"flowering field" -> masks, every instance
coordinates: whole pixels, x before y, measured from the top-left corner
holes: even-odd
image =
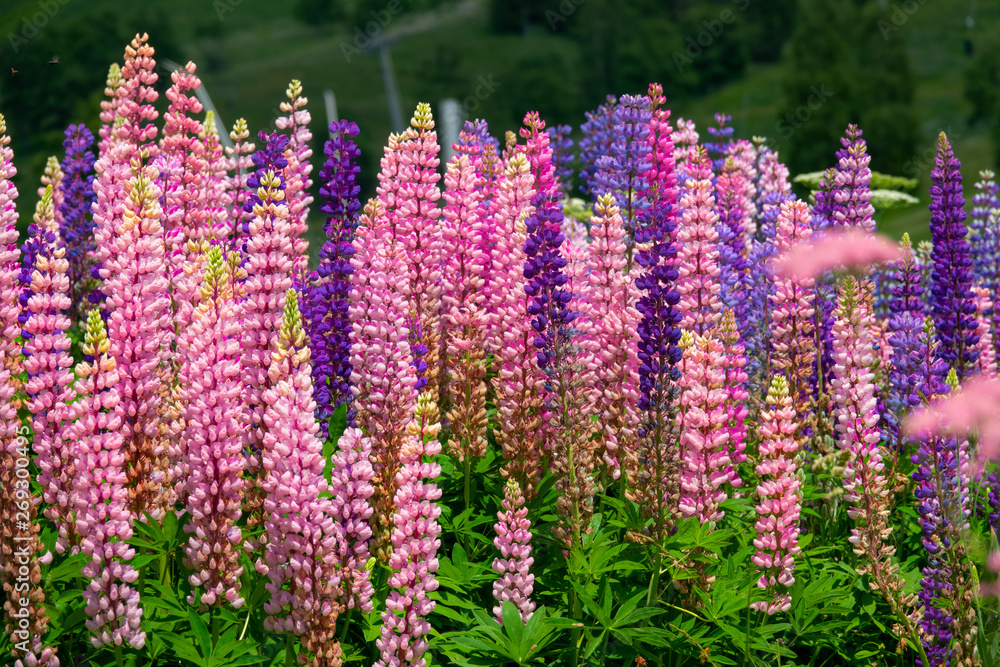
[[[1000,487],[993,458],[1000,457],[997,290],[1000,285],[1000,200],[992,172],[983,172],[967,216],[958,161],[943,133],[931,177],[930,244],[892,241],[875,233],[878,208],[906,201],[906,179],[871,173],[863,131],[852,124],[803,199],[792,193],[788,171],[764,138],[737,139],[721,113],[703,140],[693,122],[672,118],[661,86],[608,100],[578,128],[550,127],[533,111],[499,142],[482,121],[467,122],[445,166],[429,105],[419,104],[408,129],[387,139],[375,198],[359,201],[357,124],[344,120],[329,125],[314,210],[311,116],[299,81],[291,82],[274,131],[253,136],[239,119],[226,142],[193,93],[200,85],[193,63],[173,73],[160,120],[154,50],[142,34],[110,70],[97,138],[82,124],[67,128],[64,157],[49,159],[27,235],[19,235],[15,163],[3,115],[0,119],[0,568],[6,626],[0,654],[11,665],[317,665],[413,666],[602,665],[997,665]],[[327,240],[312,271],[303,233],[322,219]]]

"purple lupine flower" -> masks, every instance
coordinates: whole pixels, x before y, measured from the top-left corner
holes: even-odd
[[[571,180],[573,175],[573,164],[575,157],[572,151],[573,141],[569,135],[573,129],[568,125],[557,125],[547,129],[553,154],[552,161],[555,171],[555,175],[560,191],[568,197]]]
[[[832,226],[834,199],[833,185],[836,177],[836,169],[831,168],[826,170],[820,179],[817,190],[813,193],[814,201],[811,212],[814,231],[825,229]]]
[[[72,303],[73,319],[80,319],[81,315],[78,311],[87,292],[85,284],[90,278],[89,266],[96,248],[93,235],[94,227],[91,208],[96,196],[93,188],[95,157],[93,150],[94,136],[84,125],[69,125],[64,134],[66,138],[63,143],[66,152],[62,164],[63,175],[63,201],[59,208],[62,217],[60,233],[66,246],[66,256],[69,262],[69,295]]]
[[[899,414],[919,403],[919,399],[911,395],[912,380],[916,370],[916,364],[911,354],[917,350],[919,334],[922,330],[924,313],[923,290],[908,234],[903,234],[904,256],[896,263],[894,280],[889,289],[890,294],[889,307],[890,315],[886,326],[892,353],[892,361],[888,369],[889,391],[886,400],[890,413]]]
[[[719,256],[721,299],[724,308],[732,309],[736,313],[740,313],[740,304],[745,301],[748,262],[747,257],[748,251],[745,234],[745,224],[748,200],[745,179],[742,172],[732,158],[727,157],[716,180],[716,206],[718,214],[716,229],[718,234],[717,245]]]
[[[622,96],[614,108],[611,141],[606,154],[597,158],[597,168],[591,190],[594,197],[609,193],[615,195],[626,231],[627,267],[631,266],[637,221],[649,206],[649,202],[643,194],[649,187],[647,175],[651,167],[650,161],[649,124],[651,118],[650,101],[647,96]]]
[[[544,370],[552,361],[557,337],[567,335],[566,327],[574,318],[568,307],[572,294],[567,287],[566,260],[559,251],[564,238],[561,228],[563,216],[561,204],[555,196],[540,193],[532,199],[534,210],[526,222],[527,236],[524,247],[526,258],[524,265],[525,293],[533,299],[528,311],[533,317],[531,324],[537,333],[534,342],[539,367]]]
[[[350,276],[353,271],[350,260],[354,253],[353,241],[361,206],[358,196],[360,188],[357,184],[359,150],[352,139],[360,133],[356,123],[342,120],[330,124],[329,130],[335,136],[324,143],[324,152],[327,158],[320,175],[322,183],[320,193],[325,201],[320,210],[328,216],[324,227],[327,239],[320,251],[320,261],[314,280],[304,289],[302,313],[313,359],[313,387],[322,434],[329,433],[329,419],[341,404],[347,404],[346,424],[351,427],[354,422],[351,390],[349,297],[351,287]]]
[[[726,159],[729,154],[730,148],[733,142],[732,138],[734,131],[734,127],[726,125],[733,119],[729,115],[722,113],[716,113],[714,117],[718,127],[707,127],[708,134],[713,137],[715,141],[705,143],[708,154],[712,159],[712,170],[718,174]]]
[[[867,153],[866,143],[862,138],[862,132],[856,125],[852,124],[847,128],[845,137],[841,139],[843,148],[837,152],[838,163],[832,184],[833,189],[831,205],[832,211],[830,226],[834,228],[858,228],[871,233],[875,232],[874,209],[871,204],[871,193],[870,189],[871,173],[869,167],[870,157]]]
[[[586,112],[587,121],[582,124],[580,129],[584,137],[579,142],[580,152],[580,177],[582,182],[580,188],[582,192],[595,198],[603,193],[598,190],[596,177],[599,169],[598,160],[611,153],[611,146],[614,139],[614,114],[617,101],[615,97],[609,95],[606,99],[606,104],[600,106],[592,112]]]
[[[945,134],[941,132],[932,178],[930,211],[931,215],[930,226],[933,244],[932,286],[929,301],[940,345],[939,354],[950,365],[954,365],[961,379],[976,360],[977,352],[974,346],[977,342],[974,297],[972,292],[973,278],[967,230],[964,223],[966,217],[962,192],[960,165]]]
[[[973,205],[969,217],[970,243],[972,254],[972,265],[976,281],[990,290],[990,295],[995,294],[1000,284],[1000,198],[998,198],[998,186],[992,171],[985,170],[979,172],[980,180],[975,186],[977,191],[972,200]]]

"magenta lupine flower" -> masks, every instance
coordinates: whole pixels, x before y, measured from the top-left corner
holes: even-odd
[[[309,191],[313,183],[309,176],[313,169],[308,159],[313,155],[310,146],[312,134],[308,126],[311,120],[311,115],[305,107],[309,100],[302,95],[301,83],[293,78],[286,92],[289,101],[280,102],[280,110],[288,115],[278,117],[275,121],[276,128],[287,133],[289,139],[285,153],[287,165],[282,172],[282,177],[285,184],[285,201],[288,208],[293,257],[293,275],[303,277],[308,263],[308,241],[303,236],[307,230],[307,220],[310,204],[314,201]]]
[[[38,557],[44,548],[39,538],[41,523],[36,520],[40,498],[32,493],[29,480],[16,476],[17,460],[29,458],[28,428],[22,428],[17,413],[20,403],[18,392],[22,370],[22,360],[20,320],[21,308],[18,276],[21,270],[16,226],[18,215],[15,204],[18,193],[12,180],[16,173],[4,116],[0,113],[0,444],[0,570],[0,579],[5,599],[14,600],[16,580],[21,566],[27,567],[30,581],[41,582],[40,562],[51,563],[51,552]],[[13,605],[5,605],[5,630],[11,640],[11,655],[18,659],[14,665],[21,667],[26,663],[46,667],[58,667],[59,662],[54,648],[43,648],[42,639],[47,629],[48,617],[44,607],[45,594],[40,582],[17,594],[28,599],[28,628],[20,628],[20,619],[13,619]],[[29,500],[28,515],[30,527],[26,532],[17,513],[21,510],[16,503]],[[28,556],[28,562],[16,563],[14,552]],[[20,650],[17,645],[30,640],[27,652]]]
[[[137,518],[148,512],[158,519],[163,515],[163,488],[167,464],[161,438],[161,420],[159,414],[162,378],[157,371],[171,343],[163,236],[161,224],[160,191],[155,184],[157,176],[155,166],[140,167],[137,160],[125,180],[110,184],[118,191],[130,192],[118,216],[104,219],[100,192],[94,220],[99,220],[96,235],[103,290],[107,296],[108,328],[111,350],[119,369],[121,400],[116,411],[122,420],[131,509]],[[126,141],[111,149],[111,165],[107,172],[123,174],[116,167],[131,148]],[[99,174],[102,167],[103,157],[98,164]]]
[[[679,246],[677,261],[678,276],[676,288],[681,297],[676,307],[682,316],[680,328],[704,335],[721,317],[721,308],[718,257],[716,224],[718,220],[715,209],[710,161],[702,147],[692,151],[685,166],[687,170],[687,179],[679,205],[683,213],[677,228],[676,236]]]
[[[545,377],[537,366],[533,344],[535,333],[530,323],[529,307],[532,299],[524,292],[525,279],[523,271],[525,230],[524,213],[530,206],[532,180],[527,157],[520,152],[509,157],[496,191],[497,212],[494,217],[497,243],[490,292],[492,306],[490,330],[487,346],[493,352],[498,375],[492,380],[498,417],[497,441],[505,460],[502,470],[505,477],[515,476],[528,498],[534,497],[542,473],[541,466],[542,440],[541,412],[545,393]]]
[[[98,146],[98,157],[103,157],[113,145],[118,142],[118,137],[115,131],[115,126],[121,99],[118,92],[122,85],[121,68],[117,63],[111,63],[104,93],[106,99],[100,102],[101,111],[99,115],[102,124],[98,132],[99,139]]]
[[[230,249],[242,251],[245,230],[252,218],[252,211],[247,210],[246,205],[251,194],[247,182],[254,170],[252,156],[255,151],[255,144],[246,140],[250,137],[245,119],[240,118],[236,121],[230,134],[233,147],[226,147],[228,176],[226,182],[226,189],[230,203],[228,219],[229,225],[225,234],[215,234],[216,238],[228,241]]]
[[[53,212],[52,186],[47,186],[37,205],[33,223],[28,228],[28,239],[22,247],[23,265],[19,278],[22,285],[20,327],[23,340],[23,366],[27,376],[24,389],[28,399],[26,405],[32,414],[33,448],[39,470],[38,480],[46,503],[45,515],[56,524],[59,532],[56,549],[60,553],[77,543],[73,521],[72,492],[76,472],[73,440],[67,437],[63,428],[68,416],[68,404],[73,401],[71,342],[67,334],[70,324],[66,311],[70,308],[68,263]]]
[[[500,552],[500,557],[494,559],[492,568],[501,577],[493,583],[493,594],[498,603],[493,609],[494,617],[502,624],[502,604],[506,601],[513,603],[517,608],[523,623],[527,623],[536,606],[531,597],[535,576],[529,572],[534,560],[531,554],[531,522],[528,518],[524,497],[516,480],[510,478],[505,485],[505,496],[502,502],[502,509],[497,512],[498,523],[493,526],[498,535],[494,538],[494,545]]]
[[[381,655],[373,667],[424,667],[427,663],[423,656],[429,647],[426,637],[431,629],[427,618],[437,604],[427,596],[439,587],[434,575],[438,568],[437,551],[441,546],[439,518],[441,511],[436,501],[441,498],[441,491],[433,481],[440,475],[441,465],[424,461],[424,456],[435,457],[442,451],[437,438],[440,424],[425,421],[437,410],[428,391],[422,396],[399,456],[400,468],[396,476],[397,490],[394,499],[396,510],[393,514],[392,551],[388,563],[393,572],[388,582],[392,589],[386,602],[386,611],[381,614],[383,624],[380,638],[375,641]]]
[[[838,163],[833,183],[831,227],[838,228],[857,229],[872,234],[875,230],[874,209],[870,202],[872,197],[870,189],[871,173],[869,167],[870,157],[867,153],[866,143],[862,137],[862,132],[855,124],[849,124],[845,135],[841,140],[843,148],[837,152]]]
[[[561,200],[553,162],[553,151],[548,134],[545,130],[545,122],[541,120],[537,111],[531,111],[526,114],[523,121],[524,126],[520,130],[520,136],[527,141],[523,149],[529,160],[531,173],[533,177],[534,188],[536,196],[545,196],[550,197],[557,201]]]
[[[639,315],[635,305],[640,295],[631,275],[624,272],[626,261],[626,232],[613,194],[607,193],[599,196],[591,222],[592,241],[588,247],[585,282],[578,298],[581,314],[575,325],[583,331],[581,346],[600,361],[595,370],[595,401],[591,411],[598,417],[599,436],[596,446],[614,479],[619,479],[622,456],[634,453],[639,425],[639,369],[637,328]]]
[[[468,156],[457,154],[449,162],[445,180],[445,203],[442,230],[442,308],[445,361],[444,367],[449,379],[448,389],[451,409],[447,416],[453,428],[453,441],[458,446],[454,452],[459,458],[484,456],[487,448],[486,385],[487,364],[483,348],[488,328],[484,275],[487,271],[481,240],[486,233],[487,223],[483,216],[475,169]]]
[[[141,612],[138,590],[130,586],[138,579],[138,572],[130,562],[136,552],[127,544],[133,535],[132,524],[136,517],[129,511],[125,452],[119,403],[120,376],[99,310],[91,310],[88,316],[83,350],[87,360],[77,364],[75,389],[78,399],[70,408],[73,421],[68,433],[75,442],[77,473],[74,480],[75,529],[80,538],[80,550],[87,556],[80,573],[89,581],[82,594],[88,619],[86,623],[94,647],[128,645],[142,649],[146,634],[140,630]]]
[[[796,414],[804,421],[808,419],[812,397],[810,382],[816,357],[814,310],[815,292],[815,280],[811,277],[797,278],[779,274],[774,277],[774,292],[770,295],[771,311],[771,366],[779,372],[785,375]],[[793,201],[781,205],[777,223],[777,231],[774,243],[777,252],[784,253],[795,245],[809,240],[812,235],[811,220],[807,204],[801,201]]]
[[[265,527],[267,538],[262,560],[256,567],[269,578],[265,586],[271,596],[263,607],[267,615],[263,625],[268,631],[293,633],[302,637],[303,646],[309,654],[339,653],[339,645],[335,639],[335,622],[341,607],[339,601],[342,584],[331,501],[324,473],[323,445],[317,436],[319,426],[315,419],[308,349],[294,290],[289,290],[286,295],[279,337],[274,349],[268,374],[273,384],[264,391],[264,423],[268,426],[262,442],[262,455]]]
[[[330,486],[331,515],[334,520],[338,551],[337,556],[343,584],[341,603],[345,609],[359,608],[363,613],[370,613],[373,607],[372,599],[374,592],[367,566],[370,557],[369,544],[372,537],[370,522],[373,512],[370,500],[374,492],[372,482],[375,474],[371,462],[371,438],[363,434],[360,429],[350,427],[345,430],[331,459],[332,474]]]
[[[178,340],[178,353],[183,362],[179,375],[179,398],[185,425],[180,442],[182,498],[191,518],[184,531],[192,534],[185,545],[185,565],[194,572],[188,577],[193,589],[188,598],[189,605],[220,606],[227,603],[238,609],[244,601],[240,594],[240,577],[242,570],[238,563],[242,538],[240,529],[236,524],[240,517],[244,482],[242,476],[245,462],[242,450],[247,418],[240,396],[240,328],[242,304],[237,302],[231,272],[239,263],[236,255],[224,259],[221,246],[214,246],[208,251],[204,279],[190,325]]]
[[[740,488],[743,484],[737,466],[747,460],[745,440],[748,430],[746,419],[749,413],[748,406],[749,394],[746,387],[748,375],[745,369],[747,362],[744,346],[740,340],[734,312],[728,308],[723,314],[715,332],[722,344],[725,361],[725,387],[726,397],[724,405],[727,419],[725,424],[729,435],[727,450],[731,464],[727,469],[729,484],[735,488]]]
[[[401,245],[393,242],[387,214],[379,200],[369,200],[361,217],[355,238],[355,252],[351,259],[350,320],[353,328],[351,334],[351,390],[353,394],[357,426],[372,439],[372,463],[375,471],[373,528],[380,555],[384,560],[390,535],[388,528],[396,487],[395,477],[406,426],[412,418],[417,398],[417,375],[412,363],[408,324],[409,306],[409,289],[407,265]]]
[[[759,427],[760,442],[759,449],[760,460],[755,469],[761,480],[756,490],[758,501],[755,511],[757,515],[755,546],[758,552],[750,559],[762,574],[756,585],[774,595],[772,600],[752,603],[751,608],[769,613],[786,612],[791,608],[791,598],[787,589],[794,584],[795,556],[801,552],[798,544],[800,511],[802,498],[795,460],[799,447],[797,433],[799,429],[797,416],[787,382],[782,375],[773,377],[766,399],[766,408],[761,412]]]
[[[723,484],[731,479],[729,469],[732,463],[728,451],[729,433],[726,427],[726,363],[723,345],[712,335],[705,337],[690,331],[683,331],[680,344],[685,358],[679,379],[678,416],[680,439],[680,497],[678,507],[681,515],[699,518],[700,523],[717,522],[725,515],[719,506],[727,497]]]

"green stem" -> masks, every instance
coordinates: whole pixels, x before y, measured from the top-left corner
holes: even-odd
[[[571,667],[578,667],[579,663],[579,655],[580,645],[582,638],[581,620],[582,612],[582,607],[575,588],[570,591],[571,597],[571,601],[572,617],[575,623],[571,634],[571,638],[573,646]]]
[[[471,503],[471,457],[466,449],[463,456],[464,472],[464,506],[466,511],[469,510]]]
[[[120,644],[115,647],[115,659],[117,667],[124,667],[124,663],[122,647]]]
[[[354,609],[353,608],[348,610],[346,614],[343,618],[341,623],[340,636],[339,642],[343,643],[346,638],[347,632]]]
[[[752,588],[748,588],[748,596],[747,615],[745,631],[745,648],[743,662],[744,666],[749,659],[750,637],[750,630],[752,609],[750,609],[750,602],[752,598]]]
[[[286,633],[285,667],[294,667],[295,663],[295,652],[291,633]]]
[[[220,618],[217,613],[218,609],[213,605],[210,609],[211,627],[212,639],[211,637],[213,653],[215,648],[217,645],[219,637],[219,632]]]

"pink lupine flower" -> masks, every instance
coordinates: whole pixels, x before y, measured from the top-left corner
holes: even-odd
[[[116,114],[121,120],[116,122],[114,130],[118,136],[118,140],[126,142],[131,146],[131,157],[139,157],[145,151],[143,159],[155,157],[159,152],[156,142],[157,129],[153,122],[159,115],[152,104],[159,98],[154,86],[159,78],[155,72],[156,62],[153,57],[155,51],[148,43],[148,34],[137,35],[126,49],[123,66],[121,70],[122,84],[117,93],[120,99]]]
[[[18,216],[15,204],[18,193],[12,179],[17,174],[4,117],[0,113],[0,585],[7,600],[14,599],[16,577],[24,575],[18,571],[21,566],[26,567],[31,582],[41,582],[40,562],[51,562],[51,552],[39,557],[44,548],[40,539],[41,523],[37,521],[37,507],[42,499],[32,493],[29,480],[16,476],[18,460],[28,459],[30,450],[27,439],[29,429],[21,426],[17,413],[20,403],[17,393],[20,386],[19,376],[22,372],[22,360],[20,319],[21,309],[18,279],[21,254],[17,246],[18,234],[16,227]],[[20,619],[14,620],[12,605],[4,605],[6,631],[11,641],[11,655],[17,659],[15,666],[21,667],[25,664],[58,667],[59,662],[54,648],[43,648],[42,639],[47,629],[48,617],[44,607],[45,593],[40,584],[33,584],[19,595],[28,599],[28,628],[19,627]],[[22,530],[23,515],[18,518],[17,513],[23,511],[17,504],[28,500],[28,530]],[[15,551],[23,556],[27,554],[27,562],[16,563]],[[28,651],[21,651],[17,645],[30,640]]]
[[[417,377],[412,362],[408,328],[409,294],[408,274],[402,247],[393,241],[386,212],[379,200],[370,200],[362,214],[355,238],[355,253],[351,259],[352,266],[350,303],[351,337],[351,385],[356,413],[355,424],[372,438],[372,462],[375,472],[373,529],[380,556],[386,559],[389,535],[388,528],[396,487],[395,477],[399,462],[399,453],[404,441],[406,424],[411,420],[417,397]]]
[[[55,523],[60,534],[55,547],[60,553],[77,542],[72,516],[73,512],[71,497],[75,472],[74,444],[64,431],[68,406],[73,400],[69,329],[70,321],[65,312],[70,308],[68,270],[69,266],[53,213],[52,186],[47,186],[37,205],[33,223],[29,228],[29,240],[23,245],[24,265],[20,277],[23,287],[21,302],[23,309],[20,319],[24,358],[23,367],[28,376],[23,388],[28,398],[26,405],[32,414],[33,448],[39,470],[38,480],[46,503],[45,516]]]
[[[795,459],[798,449],[798,420],[787,382],[782,375],[773,377],[766,399],[767,407],[761,412],[759,429],[760,439],[759,455],[761,460],[755,468],[760,479],[756,492],[758,498],[755,546],[758,552],[750,559],[762,574],[756,585],[774,595],[772,600],[753,603],[750,608],[768,613],[787,612],[791,606],[791,597],[787,591],[794,582],[795,556],[801,552],[798,546],[799,520],[802,497]]]
[[[694,121],[689,120],[679,117],[676,123],[676,129],[672,132],[673,150],[673,158],[678,174],[686,176],[687,162],[693,157],[692,150],[699,146],[700,136],[696,129]]]
[[[293,255],[287,208],[284,203],[282,180],[273,157],[279,150],[273,137],[263,152],[260,168],[250,181],[258,185],[245,241],[245,265],[247,277],[243,287],[246,298],[241,326],[243,337],[241,342],[243,383],[243,400],[247,407],[249,427],[245,433],[245,446],[250,451],[247,465],[250,481],[245,492],[245,510],[249,515],[248,526],[256,527],[259,523],[261,497],[260,482],[260,452],[268,427],[263,418],[267,407],[262,395],[274,385],[268,373],[272,353],[277,345],[287,292],[292,286]],[[255,547],[255,539],[249,539],[246,546],[251,549]]]
[[[102,200],[103,190],[94,207],[95,220],[100,220],[95,233],[103,292],[107,295],[108,329],[112,355],[118,364],[120,401],[116,413],[121,417],[130,495],[130,508],[137,518],[148,512],[157,519],[163,516],[163,488],[167,463],[161,437],[160,403],[162,379],[157,371],[171,342],[168,320],[169,305],[161,223],[160,192],[155,183],[157,176],[155,166],[140,167],[140,161],[134,161],[132,169],[122,170],[121,161],[131,152],[128,142],[122,141],[98,162],[98,173],[111,178],[108,199]],[[109,201],[119,202],[123,192],[128,192],[128,199],[115,204],[113,211],[101,207]]]
[[[437,551],[441,546],[439,518],[441,511],[436,502],[441,496],[441,491],[433,481],[440,475],[441,465],[424,461],[424,456],[434,457],[442,451],[437,438],[440,424],[427,422],[424,416],[437,410],[428,392],[421,399],[399,455],[400,469],[396,476],[397,489],[394,500],[396,510],[393,514],[392,549],[389,565],[393,572],[388,582],[392,589],[386,602],[386,611],[382,613],[383,624],[380,638],[375,641],[381,655],[373,667],[425,667],[427,661],[423,656],[429,647],[426,637],[431,629],[427,618],[437,604],[427,596],[439,587],[434,575],[438,568]]]
[[[276,129],[289,133],[289,139],[285,154],[288,163],[282,174],[285,185],[285,199],[289,212],[290,233],[293,246],[293,275],[303,277],[308,263],[308,241],[303,236],[307,229],[307,218],[313,198],[308,192],[313,183],[309,176],[312,170],[309,159],[312,155],[310,144],[312,134],[308,127],[312,117],[305,107],[309,100],[302,95],[302,86],[298,80],[292,79],[286,92],[289,101],[280,102],[280,110],[288,115],[278,117],[275,121]]]
[[[980,375],[987,377],[995,377],[997,373],[997,358],[991,326],[991,315],[995,306],[990,296],[989,288],[979,287],[973,289],[975,297],[977,329],[974,333],[978,337],[978,341],[974,347],[978,350],[978,355],[974,366]]]
[[[230,203],[227,228],[224,233],[214,233],[215,238],[228,240],[231,249],[242,250],[242,239],[245,233],[244,226],[248,226],[253,215],[251,211],[246,210],[245,205],[249,199],[247,181],[253,171],[252,156],[255,150],[254,142],[248,142],[249,132],[245,119],[241,118],[235,122],[229,136],[234,146],[226,148],[226,167],[229,174],[226,179],[226,189]]]
[[[559,196],[559,188],[553,163],[553,150],[550,144],[549,134],[545,130],[545,122],[541,120],[537,111],[531,111],[526,114],[523,121],[524,125],[520,130],[520,136],[526,139],[526,145],[523,149],[530,162],[535,194],[544,195]]]
[[[679,246],[677,261],[678,274],[677,287],[680,297],[677,307],[682,316],[680,328],[704,335],[720,318],[721,310],[717,240],[715,202],[713,193],[711,163],[704,148],[693,149],[686,166],[688,178],[679,204],[684,214],[677,227],[676,236]]]
[[[495,435],[505,460],[502,470],[505,478],[515,476],[528,498],[534,497],[541,475],[542,431],[541,414],[544,398],[545,377],[538,368],[533,343],[535,332],[530,323],[531,317],[528,311],[531,299],[524,291],[524,245],[526,230],[523,220],[525,211],[530,208],[531,180],[527,156],[516,152],[507,161],[497,189],[494,222],[497,243],[490,292],[492,311],[487,348],[494,352],[497,375],[493,380],[498,426]]]
[[[855,554],[862,557],[855,569],[871,575],[870,586],[879,591],[899,618],[907,618],[898,567],[890,560],[896,549],[891,539],[892,526],[888,521],[891,499],[884,465],[885,451],[880,445],[879,413],[874,392],[874,368],[876,357],[871,329],[873,319],[870,286],[848,276],[842,283],[839,304],[833,330],[833,378],[831,385],[839,444],[849,455],[844,471],[844,498],[848,505],[848,514],[855,524],[848,539]]]
[[[220,141],[219,131],[213,111],[207,110],[202,133],[198,136],[204,147],[204,169],[202,173],[202,185],[204,192],[206,224],[196,231],[193,238],[200,243],[208,242],[212,240],[225,240],[229,238],[232,223],[229,219],[229,213],[232,202],[228,192],[228,178],[227,174],[229,162],[225,155],[224,149]]]
[[[870,233],[875,233],[874,208],[871,204],[872,193],[870,189],[871,173],[869,166],[871,157],[867,152],[866,142],[862,138],[862,132],[856,125],[850,124],[846,131],[846,136],[840,140],[844,149],[838,151],[838,164],[832,186],[833,205],[831,226],[835,228],[850,228]]]
[[[729,467],[732,463],[728,451],[729,433],[726,427],[726,362],[722,343],[712,336],[704,337],[689,331],[683,331],[680,344],[685,358],[678,384],[680,389],[678,416],[681,455],[679,509],[682,515],[698,518],[701,523],[718,522],[725,515],[719,506],[728,497],[722,485],[730,479]]]
[[[578,309],[581,313],[573,323],[584,332],[580,345],[601,361],[595,372],[596,402],[591,411],[597,416],[599,433],[596,446],[613,478],[619,479],[622,456],[635,455],[639,424],[638,325],[639,315],[635,307],[639,295],[632,276],[624,272],[626,261],[625,228],[614,197],[611,193],[599,196],[591,222],[592,241],[588,246],[586,273],[580,290],[573,289],[574,295],[580,294]]]
[[[902,250],[898,244],[881,235],[874,235],[859,229],[850,228],[843,231],[830,231],[806,241],[796,243],[784,251],[782,255],[775,260],[774,266],[776,273],[795,280],[800,280],[817,277],[830,269],[844,269],[849,270],[862,269],[876,263],[898,261],[902,256]]]
[[[63,184],[64,174],[59,160],[54,156],[49,156],[41,180],[42,185],[38,188],[37,193],[39,198],[43,197],[47,187],[52,187],[53,216],[58,230],[64,230],[64,225],[62,211],[64,201]]]
[[[735,165],[742,175],[745,198],[744,203],[744,242],[749,253],[750,246],[756,231],[753,221],[757,219],[758,214],[756,202],[758,197],[757,184],[758,177],[757,166],[758,151],[752,142],[744,139],[737,139],[730,147],[729,153],[733,158]]]
[[[138,579],[138,572],[130,562],[136,552],[127,544],[133,535],[132,524],[136,517],[129,511],[126,466],[121,416],[118,412],[120,375],[99,310],[91,310],[88,316],[83,351],[94,360],[76,365],[75,391],[79,398],[70,408],[74,421],[68,432],[75,442],[78,472],[74,480],[75,529],[80,538],[80,549],[87,557],[80,574],[90,581],[82,592],[89,618],[86,622],[94,647],[129,645],[141,649],[146,638],[139,625],[142,615],[138,590],[130,586]]]
[[[497,512],[498,523],[494,527],[497,535],[494,539],[494,545],[500,552],[500,557],[494,559],[492,568],[500,577],[493,585],[493,594],[498,603],[493,609],[494,615],[502,625],[502,602],[509,601],[516,606],[523,622],[527,622],[535,609],[535,604],[531,599],[535,576],[529,572],[534,560],[531,554],[531,521],[527,517],[527,509],[524,505],[524,497],[516,480],[510,478],[505,485],[505,496],[502,502],[502,510]]]
[[[220,246],[214,246],[208,253],[204,279],[190,325],[178,341],[178,353],[183,362],[179,375],[179,397],[185,426],[180,443],[182,496],[191,519],[184,530],[192,534],[185,545],[185,563],[194,573],[188,578],[193,588],[188,604],[206,606],[220,606],[227,603],[238,609],[244,601],[240,594],[240,576],[243,568],[238,565],[242,532],[236,524],[241,515],[244,460],[242,450],[247,418],[241,399],[239,334],[242,306],[235,298],[231,268],[239,264],[236,256],[224,260]]]
[[[113,145],[118,142],[117,134],[114,130],[117,117],[117,112],[121,99],[118,92],[122,85],[121,70],[117,63],[111,63],[104,92],[106,99],[100,102],[101,111],[99,115],[102,124],[99,130],[98,157],[103,157]]]
[[[339,601],[342,582],[337,560],[338,546],[336,542],[332,504],[323,472],[325,463],[315,415],[309,355],[295,291],[290,289],[286,295],[280,332],[268,372],[272,384],[264,392],[264,422],[267,426],[262,445],[265,528],[268,535],[262,561],[257,568],[269,577],[265,586],[271,597],[264,607],[266,614],[264,628],[276,632],[291,632],[302,637],[302,645],[311,656],[338,655],[341,649],[335,639],[335,623],[342,606]]]
[[[487,371],[484,347],[488,324],[484,289],[486,268],[481,240],[486,230],[474,166],[467,155],[456,154],[449,163],[445,179],[445,202],[442,230],[442,309],[445,358],[444,368],[450,380],[448,386],[451,409],[447,416],[453,427],[453,441],[458,446],[454,452],[461,460],[467,456],[482,457],[486,452],[486,377]]]
[[[727,419],[726,428],[729,434],[727,449],[731,464],[727,469],[730,485],[737,489],[743,485],[739,476],[738,465],[746,461],[745,442],[748,430],[746,420],[749,413],[748,406],[749,394],[746,388],[748,375],[745,369],[747,362],[744,345],[740,341],[734,311],[727,309],[716,328],[715,333],[722,344],[725,361],[725,410]]]
[[[363,613],[370,613],[373,607],[372,599],[374,592],[367,566],[370,557],[369,548],[372,532],[370,525],[373,509],[370,502],[374,489],[371,483],[375,475],[371,462],[371,438],[363,434],[359,428],[346,428],[331,459],[332,473],[330,488],[332,506],[331,515],[335,522],[335,533],[337,537],[338,557],[343,585],[341,603],[345,609],[359,608]]]
[[[796,414],[804,421],[811,411],[812,391],[810,380],[816,358],[815,313],[815,280],[811,277],[789,277],[779,274],[774,277],[774,290],[769,298],[772,305],[771,311],[772,367],[785,376]],[[811,218],[807,203],[800,201],[793,201],[781,204],[774,243],[777,252],[785,253],[798,244],[808,243],[812,235]]]
[[[791,185],[788,180],[789,172],[784,163],[780,161],[778,152],[764,148],[759,159],[758,199],[762,199],[768,194],[786,194],[791,193]],[[763,214],[768,206],[765,204],[764,210],[759,213]]]

